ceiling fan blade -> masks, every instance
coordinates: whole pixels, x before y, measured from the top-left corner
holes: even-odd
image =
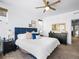
[[[54,5],[62,1],[59,0],[55,2],[49,5]]]
[[[47,6],[39,6],[41,7],[36,7],[36,9],[41,8],[45,8]]]
[[[43,0],[44,4],[47,5],[48,3],[47,4],[48,1],[47,0]]]
[[[50,6],[49,7],[50,9],[55,10],[56,10],[56,9]]]

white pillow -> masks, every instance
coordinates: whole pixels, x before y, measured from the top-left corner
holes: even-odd
[[[40,35],[36,35],[36,39],[40,39]]]
[[[24,34],[19,34],[17,35],[18,39],[26,39],[26,35]]]

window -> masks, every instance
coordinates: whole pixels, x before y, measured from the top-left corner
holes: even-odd
[[[6,17],[7,16],[7,12],[8,10],[4,8],[0,7],[0,16],[2,16]]]

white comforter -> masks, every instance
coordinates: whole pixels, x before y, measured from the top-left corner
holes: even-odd
[[[50,52],[51,54],[53,50],[60,44],[58,40],[56,38],[42,37],[40,38],[42,39],[32,40],[34,39],[29,40],[25,39],[17,39],[16,41],[16,45],[28,52],[35,56],[37,59],[47,59],[47,58],[50,54]]]

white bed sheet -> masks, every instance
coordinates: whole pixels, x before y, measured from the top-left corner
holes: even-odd
[[[58,45],[60,45],[60,43],[56,38],[42,37],[40,38],[42,39],[32,40],[34,39],[29,40],[25,39],[17,39],[16,41],[16,45],[28,52],[35,56],[37,59],[47,59],[47,58]]]

